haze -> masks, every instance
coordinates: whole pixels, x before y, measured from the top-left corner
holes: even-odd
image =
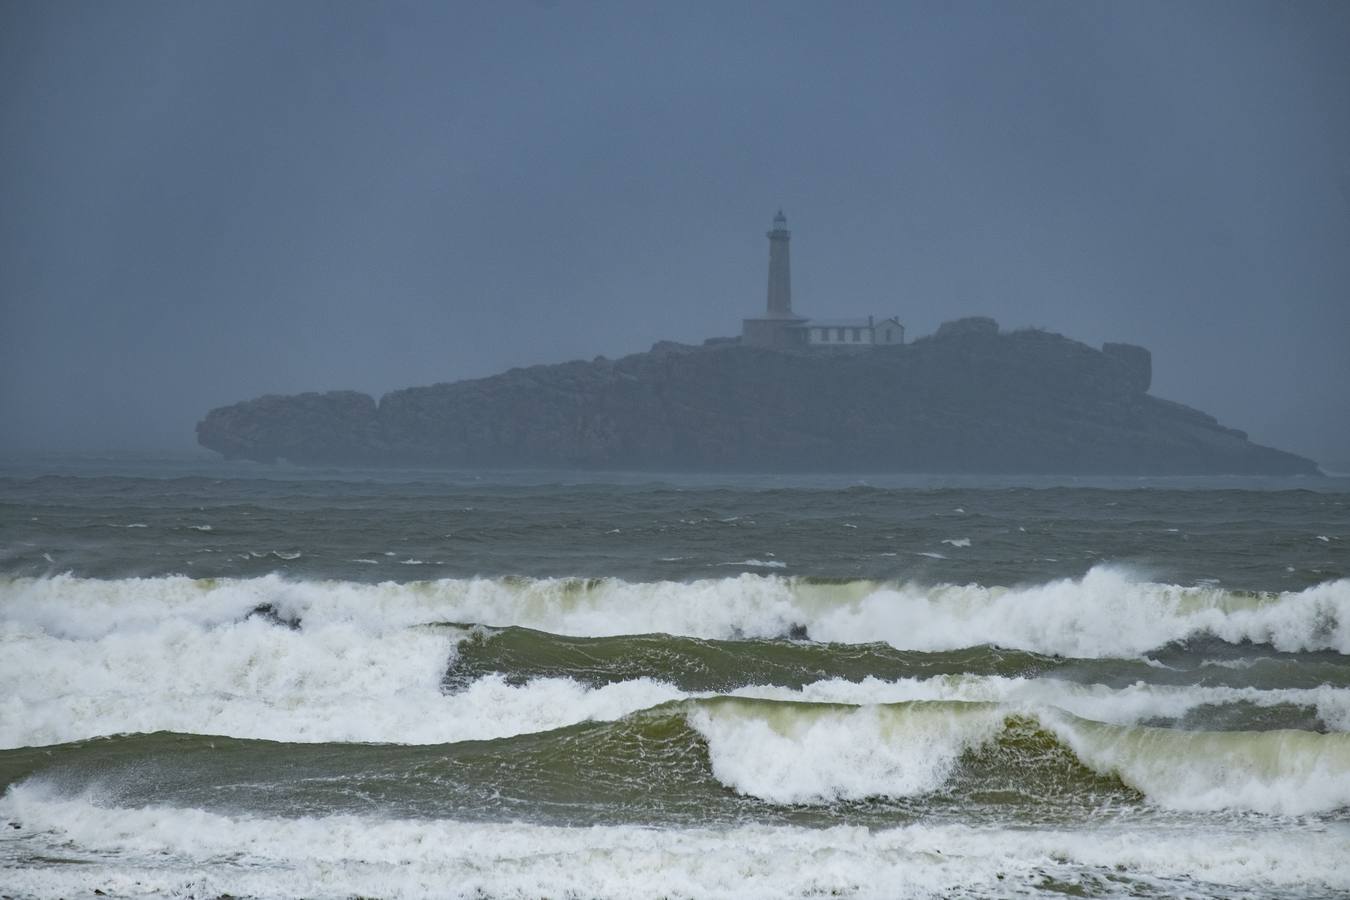
[[[1133,341],[1154,351],[1153,394],[1197,406],[1258,440],[1350,470],[1350,3],[537,3],[3,3],[0,25],[0,444],[11,449],[191,448],[194,424],[209,408],[268,393],[351,388],[372,392],[491,374],[512,366],[642,351],[658,340],[730,335],[763,307],[768,221],[781,205],[793,230],[793,306],[811,317],[897,314],[916,338],[961,315],[991,315],[1006,327],[1038,325],[1090,343]]]

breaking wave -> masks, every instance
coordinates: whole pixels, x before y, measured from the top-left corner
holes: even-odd
[[[748,824],[727,828],[568,827],[390,819],[345,815],[298,819],[220,814],[155,806],[133,809],[108,808],[86,799],[62,799],[37,786],[19,787],[0,800],[0,816],[23,821],[34,853],[48,849],[79,859],[81,865],[8,864],[8,890],[19,895],[74,896],[100,883],[108,892],[194,896],[455,898],[565,896],[612,898],[643,896],[738,898],[1008,896],[1008,885],[1053,887],[1071,882],[1090,895],[1173,893],[1192,896],[1283,890],[1324,892],[1350,889],[1342,836],[1318,830],[1200,832],[1183,826],[1103,835],[1078,828],[975,829],[963,825],[917,824],[888,830],[851,826],[811,829]],[[17,833],[7,829],[0,836],[0,853]]]
[[[84,639],[157,627],[170,620],[202,624],[227,624],[264,605],[285,619],[326,626],[345,624],[379,633],[435,622],[516,625],[566,635],[672,634],[704,638],[772,638],[802,627],[814,640],[841,643],[885,642],[898,649],[936,651],[988,645],[1073,657],[1135,656],[1173,642],[1209,635],[1227,642],[1268,644],[1281,651],[1331,651],[1350,655],[1350,580],[1330,581],[1293,593],[1242,593],[1209,586],[1183,586],[1134,580],[1122,571],[1101,565],[1082,577],[1017,588],[866,582],[823,583],[808,579],[752,574],[690,582],[632,583],[617,579],[458,579],[373,585],[331,581],[293,581],[278,577],[196,580],[181,576],[103,581],[67,576],[39,579],[10,579],[0,584],[0,610],[8,627],[31,627],[60,638]]]
[[[1210,731],[1242,728],[1350,731],[1350,687],[1304,679],[1250,686],[1239,681],[1257,670],[1221,669],[1231,683],[1146,684],[1139,675],[1170,674],[1149,660],[1095,661],[1207,633],[1228,640],[1346,652],[1350,581],[1331,582],[1297,593],[1253,595],[1128,581],[1110,570],[1095,570],[1082,580],[1014,590],[816,582],[754,575],[688,584],[504,579],[369,585],[265,578],[207,581],[180,577],[102,581],[65,576],[0,582],[0,747],[41,746],[109,734],[167,731],[301,742],[451,743],[546,731],[581,722],[615,720],[659,703],[717,695],[869,705],[921,701],[979,701],[1058,709],[1112,725],[1171,724]],[[578,644],[551,635],[436,624],[449,621],[523,624],[575,635],[667,632],[700,638],[628,637],[608,646]],[[796,627],[833,646],[782,640]],[[1270,666],[1317,667],[1318,662],[1270,660]],[[1090,658],[1063,660],[1046,654],[1069,650]],[[980,644],[1029,647],[1008,652]]]
[[[655,803],[707,821],[738,813],[706,785],[719,785],[755,802],[781,807],[826,807],[863,801],[916,802],[925,815],[940,815],[944,804],[970,811],[972,804],[1053,809],[1113,797],[1117,807],[1137,806],[1139,800],[1159,809],[1187,812],[1233,812],[1293,816],[1350,810],[1350,734],[1288,730],[1211,732],[1100,723],[1051,707],[945,700],[856,705],[726,696],[675,700],[617,718],[501,739],[423,746],[281,744],[195,735],[134,735],[50,748],[4,751],[0,764],[6,782],[58,785],[66,795],[89,793],[132,807],[150,798],[179,798],[190,805],[229,803],[230,793],[202,793],[197,784],[221,771],[250,773],[231,788],[236,794],[272,798],[285,809],[325,791],[324,808],[362,803],[358,798],[400,784],[403,798],[392,809],[495,810],[516,794],[533,797],[565,796],[584,806],[615,808]],[[300,767],[315,774],[310,785],[291,785],[288,773]]]
[[[1350,805],[1350,734],[1319,734],[1290,730],[1218,733],[1104,724],[1052,709],[1021,709],[1003,704],[942,701],[847,706],[720,698],[706,701],[687,701],[689,722],[707,741],[713,771],[719,781],[742,793],[776,803],[815,803],[883,797],[904,797],[937,791],[948,782],[966,753],[986,745],[1013,725],[1013,716],[1031,723],[1024,740],[1041,730],[1097,775],[1114,777],[1163,808],[1192,811],[1243,810],[1286,815],[1333,811]]]

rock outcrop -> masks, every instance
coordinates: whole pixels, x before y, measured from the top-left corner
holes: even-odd
[[[353,392],[264,397],[213,410],[197,426],[199,443],[230,458],[328,464],[587,467],[591,468],[1110,474],[1317,474],[1313,461],[1256,444],[1197,410],[1149,395],[1152,360],[1147,349],[1110,343],[1101,350],[1039,329],[1001,333],[991,319],[948,322],[936,334],[903,346],[858,353],[786,352],[715,340],[701,347],[662,341],[646,354],[516,369],[492,377],[395,391],[379,400]]]

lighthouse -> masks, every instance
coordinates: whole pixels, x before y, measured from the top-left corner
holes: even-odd
[[[763,317],[743,320],[742,343],[759,346],[783,348],[802,346],[806,339],[799,326],[807,320],[794,314],[791,305],[791,291],[789,247],[790,235],[785,214],[779,209],[766,236],[769,240],[769,260],[766,313]]]
[[[853,352],[889,346],[899,347],[905,344],[905,327],[896,316],[879,320],[874,316],[850,319],[812,319],[798,315],[792,311],[789,252],[790,236],[784,211],[779,209],[766,236],[769,240],[769,260],[766,309],[763,317],[743,319],[740,344],[768,348],[830,352]]]
[[[783,211],[779,209],[773,220],[772,229],[766,233],[770,243],[767,300],[767,318],[792,318],[791,301],[790,258],[789,252],[790,234]]]

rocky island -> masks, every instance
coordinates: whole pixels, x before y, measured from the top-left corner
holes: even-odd
[[[1255,443],[1198,410],[1151,395],[1151,353],[1140,346],[1107,343],[1099,349],[1042,329],[1003,331],[988,318],[949,321],[931,336],[896,345],[857,350],[762,346],[740,339],[713,339],[700,346],[660,342],[649,351],[625,357],[518,368],[491,377],[393,391],[379,399],[352,391],[266,396],[210,411],[197,426],[198,443],[229,458],[298,463],[486,467],[572,467],[617,469],[1095,474],[1319,474],[1314,461]]]
[[[790,230],[780,209],[770,228],[765,314],[744,320],[742,335],[691,345],[660,341],[644,354],[514,369],[492,377],[393,391],[379,400],[351,391],[263,397],[211,411],[197,427],[198,443],[229,458],[319,464],[614,468],[618,469],[1060,474],[1319,474],[1312,460],[1249,442],[1246,435],[1197,410],[1150,395],[1152,354],[1140,346],[1108,342],[1099,349],[1037,328],[1002,332],[993,318],[973,317],[946,323],[930,336],[908,343],[899,317],[818,321],[793,312],[790,272]]]

